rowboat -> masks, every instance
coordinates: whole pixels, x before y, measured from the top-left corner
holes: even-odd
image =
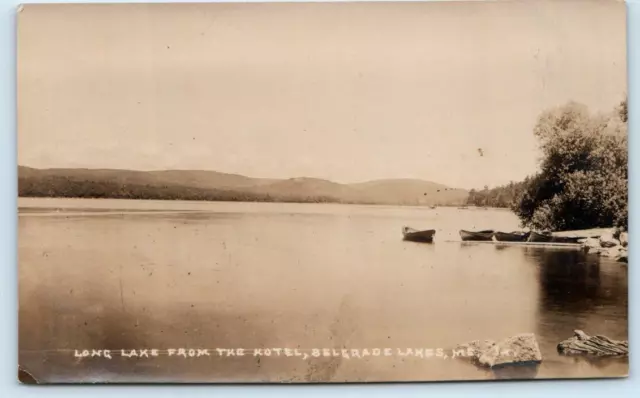
[[[494,234],[494,230],[486,230],[474,232],[475,231],[470,231],[460,230],[460,236],[463,241],[491,241]]]
[[[508,233],[502,232],[495,232],[494,235],[497,241],[508,242],[523,242],[527,240],[530,234],[526,232],[517,231]]]
[[[402,228],[403,237],[405,241],[421,242],[426,243],[431,243],[435,234],[436,230],[417,230],[406,226]]]
[[[574,236],[552,236],[551,242],[556,243],[570,243],[577,244],[581,243],[579,241],[583,239],[584,239],[584,237]]]
[[[553,237],[550,232],[538,232],[532,231],[529,236],[527,240],[529,242],[551,242],[553,238]]]

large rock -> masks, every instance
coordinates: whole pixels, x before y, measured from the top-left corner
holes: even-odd
[[[615,356],[628,355],[628,341],[620,341],[612,340],[605,336],[596,335],[591,337],[581,330],[574,330],[574,336],[558,344],[557,349],[560,354],[573,355],[583,354],[601,356]]]
[[[622,246],[616,246],[608,248],[600,250],[600,255],[603,256],[611,258],[617,258],[624,252],[626,252],[626,248],[625,250]]]
[[[595,238],[586,238],[584,239],[579,241],[579,243],[581,243],[583,248],[589,253],[599,253],[599,252],[601,248],[599,239]]]
[[[472,360],[478,365],[491,368],[509,365],[524,364],[536,364],[542,362],[542,356],[534,334],[531,333],[521,334],[502,340],[497,343],[489,340],[481,341],[475,341],[457,346],[457,350],[466,350],[470,355]]]
[[[529,333],[514,336],[499,342],[481,355],[478,362],[482,365],[490,367],[501,366],[510,364],[537,363],[541,362],[542,358],[540,350],[534,334]]]
[[[619,237],[619,240],[621,244],[623,247],[627,247],[628,245],[628,233],[626,232],[622,232]]]
[[[617,228],[613,228],[612,232],[614,239],[619,240],[620,235],[623,231],[620,228],[616,227]]]
[[[590,254],[601,254],[607,250],[608,249],[602,248],[595,248],[591,247],[593,248],[588,248],[588,251],[586,251]]]
[[[620,245],[620,243],[614,236],[613,232],[605,232],[600,236],[599,241],[601,247],[606,248],[614,247]]]
[[[591,248],[597,248],[601,247],[600,244],[600,242],[598,238],[587,238],[581,243],[585,246]]]
[[[627,263],[628,263],[628,252],[626,248],[624,248],[620,250],[618,255],[616,256],[616,260],[620,262]]]
[[[480,357],[483,353],[491,348],[496,345],[496,342],[491,340],[486,340],[482,341],[478,340],[475,340],[470,342],[458,345],[454,351],[454,356],[461,356],[470,359],[476,363]]]

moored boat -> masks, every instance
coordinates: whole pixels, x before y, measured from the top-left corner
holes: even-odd
[[[586,239],[584,237],[572,236],[552,236],[551,242],[556,243],[578,244],[579,244],[582,239]]]
[[[402,230],[404,240],[409,241],[427,243],[431,243],[435,234],[436,230],[418,230],[405,226]]]
[[[496,231],[494,235],[497,241],[506,242],[523,242],[527,240],[529,236],[529,232],[518,231],[514,231],[509,233]]]
[[[541,232],[531,231],[531,232],[527,240],[529,242],[551,242],[553,238],[553,237],[550,232]]]
[[[463,241],[491,241],[494,234],[494,230],[472,231],[460,230],[460,236]]]

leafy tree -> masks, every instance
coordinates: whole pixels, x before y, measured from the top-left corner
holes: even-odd
[[[625,99],[610,115],[592,115],[584,105],[573,103],[545,112],[541,115],[534,129],[534,134],[539,140],[543,155],[540,172],[526,179],[522,190],[512,207],[525,226],[537,229],[562,230],[617,226],[626,228],[628,215],[627,194],[628,175],[627,104]]]

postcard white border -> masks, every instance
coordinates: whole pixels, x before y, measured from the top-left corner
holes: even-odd
[[[66,0],[60,1],[42,0],[34,1],[0,0],[0,326],[0,392],[7,397],[49,396],[72,397],[109,397],[114,393],[109,387],[83,386],[65,386],[45,387],[20,385],[17,380],[17,260],[16,256],[17,204],[15,89],[16,11],[20,3],[170,3],[221,2],[217,1],[178,1]],[[629,338],[631,342],[630,375],[628,379],[490,382],[463,382],[355,385],[249,386],[118,386],[117,394],[123,397],[169,397],[186,393],[193,396],[240,397],[252,396],[271,397],[296,397],[302,395],[307,397],[344,395],[355,396],[416,396],[483,397],[546,397],[579,396],[583,398],[610,396],[622,397],[633,396],[632,391],[640,391],[640,378],[637,374],[640,361],[640,350],[636,349],[640,340],[639,318],[633,314],[639,305],[640,273],[634,269],[637,262],[632,254],[629,283],[630,314],[629,319]],[[634,252],[640,232],[638,221],[640,214],[639,198],[640,154],[640,0],[627,0],[627,7],[629,96],[630,188],[629,198],[631,206],[630,221],[631,251]],[[288,2],[305,2],[296,0]]]

